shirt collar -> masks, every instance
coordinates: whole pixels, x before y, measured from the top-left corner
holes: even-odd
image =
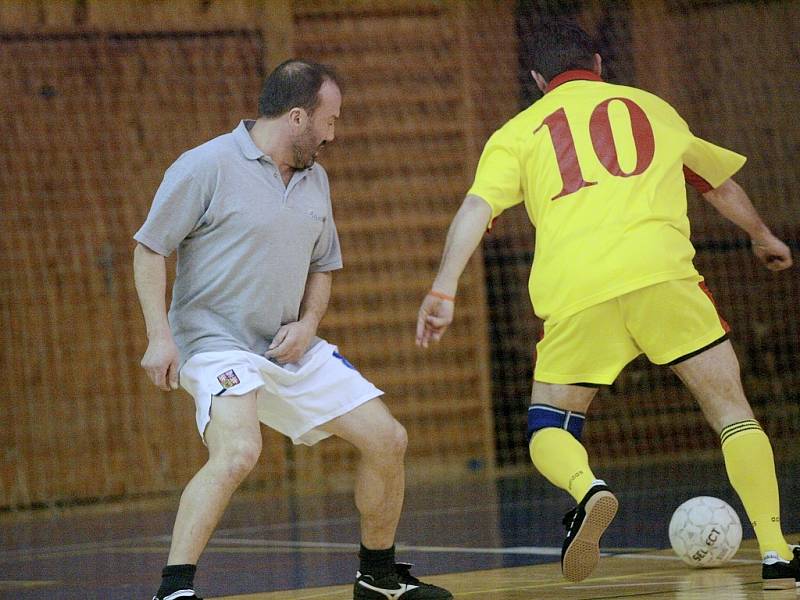
[[[256,145],[249,133],[250,128],[254,125],[255,120],[242,120],[232,133],[240,150],[245,157],[250,160],[258,160],[266,155]]]
[[[592,71],[581,69],[576,69],[563,72],[554,77],[548,82],[545,92],[546,94],[561,85],[568,82],[578,80],[585,80],[601,82],[604,80],[601,77]]]
[[[259,149],[248,132],[255,125],[255,120],[249,119],[243,119],[232,133],[240,150],[245,157],[250,160],[258,160],[263,158],[268,162],[274,165],[272,158]],[[315,165],[310,166],[312,167],[297,171],[304,174],[312,170]]]

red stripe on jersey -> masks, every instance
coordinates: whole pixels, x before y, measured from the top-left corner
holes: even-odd
[[[716,311],[721,324],[725,332],[728,333],[731,331],[731,327],[720,314],[715,300],[712,294],[706,285],[704,281],[698,283],[701,290],[706,294],[713,304]]]
[[[683,169],[685,180],[700,193],[703,194],[714,189],[709,182],[704,179],[696,173],[684,165]]]

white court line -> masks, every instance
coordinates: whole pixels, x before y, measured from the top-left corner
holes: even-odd
[[[105,549],[112,549],[125,552],[124,545],[151,542],[168,544],[170,539],[169,535],[161,535],[112,541],[80,543],[47,548],[27,549],[18,549],[10,551],[0,551],[0,562],[30,558],[55,558],[59,555],[67,554],[78,551],[94,550],[101,552]],[[401,551],[414,551],[426,553],[551,556],[561,556],[561,547],[546,547],[526,546],[493,548],[487,547],[472,547],[426,546],[408,545],[398,542],[397,549]],[[359,545],[351,543],[323,542],[216,537],[209,542],[209,549],[221,546],[232,546],[297,549],[305,548],[358,550]],[[678,556],[634,553],[601,552],[601,556],[628,559],[666,561],[679,561]],[[761,560],[743,559],[731,559],[729,563],[744,564],[760,564]],[[131,548],[131,552],[137,552],[137,548]]]
[[[613,583],[594,585],[568,586],[564,586],[563,589],[572,590],[579,590],[600,589],[630,587],[653,586],[674,585],[686,579],[684,575],[680,577],[676,577],[665,581],[643,582],[619,583]]]
[[[425,546],[407,545],[400,542],[396,544],[397,551],[413,551],[431,553],[450,553],[473,554],[508,555],[561,556],[561,547],[542,547],[528,546],[495,548],[487,547],[460,547],[438,546]],[[312,548],[351,549],[355,550],[359,549],[359,544],[328,542],[294,541],[280,540],[260,540],[236,538],[214,539],[208,546],[229,546],[299,548]],[[615,555],[608,553],[602,553],[602,556],[610,557]],[[634,553],[626,556],[633,557]]]
[[[399,551],[413,551],[431,553],[444,553],[510,555],[561,556],[561,547],[545,547],[527,546],[492,548],[486,547],[414,546],[399,542],[395,545]],[[349,543],[273,540],[233,538],[214,539],[208,546],[233,546],[285,548],[350,549],[357,550],[360,545]],[[625,553],[601,552],[601,556],[628,559],[666,561],[680,561],[680,557],[669,555],[658,555],[642,553]],[[761,560],[743,559],[731,559],[727,563],[746,564],[761,564]]]
[[[680,557],[669,555],[662,555],[646,554],[630,553],[612,554],[607,555],[617,558],[649,560],[681,561]],[[745,559],[730,559],[726,564],[730,563],[745,564],[761,564],[761,560]]]
[[[171,537],[168,533],[154,535],[127,537],[114,540],[79,542],[49,546],[10,548],[0,549],[0,563],[46,555],[89,550],[101,550],[122,545],[152,543],[170,543]],[[221,528],[215,531],[213,541],[219,541],[220,536],[287,530],[291,531],[345,524],[357,524],[361,518],[355,516],[345,516],[334,518],[326,518],[231,528]],[[488,512],[499,510],[499,504],[491,504],[478,507],[451,507],[410,511],[405,512],[403,517],[416,516],[434,516]],[[512,506],[525,503],[518,501],[504,504],[504,506]]]
[[[424,546],[407,545],[402,543],[396,543],[397,551],[414,551],[432,553],[492,554],[507,555],[527,555],[560,556],[561,548],[551,547],[510,547],[504,548],[470,547]],[[213,540],[208,547],[224,545],[229,546],[264,547],[299,548],[316,548],[349,549],[357,550],[360,546],[358,544],[327,542],[292,541],[280,540],[259,540],[236,538],[224,538]]]
[[[124,545],[148,542],[169,543],[169,536],[150,536],[124,540],[65,545],[58,547],[31,549],[19,549],[15,551],[0,552],[0,563],[15,559],[35,558],[55,558],[59,555],[67,554],[79,551],[94,550],[101,552],[105,549],[112,549],[125,552]],[[399,551],[413,551],[427,553],[551,556],[561,556],[561,547],[547,547],[525,546],[492,548],[488,547],[428,546],[406,545],[399,541],[396,545]],[[359,544],[348,543],[230,538],[213,538],[209,544],[209,549],[221,546],[232,546],[297,549],[305,548],[358,550]],[[601,556],[627,559],[665,561],[679,561],[678,556],[634,553],[601,552]],[[761,560],[743,559],[732,559],[728,563],[743,564],[760,564]],[[131,548],[131,552],[137,552],[137,548]]]

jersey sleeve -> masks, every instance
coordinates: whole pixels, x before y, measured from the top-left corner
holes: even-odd
[[[322,232],[315,245],[312,255],[309,272],[318,272],[331,271],[339,269],[343,266],[339,240],[337,230],[331,214],[326,219]]]
[[[135,234],[134,239],[158,254],[169,256],[178,246],[199,224],[209,205],[211,193],[200,177],[183,167],[180,160],[167,170],[157,191],[145,222]]]
[[[328,203],[328,208],[322,231],[314,247],[311,258],[309,272],[323,272],[341,269],[343,265],[339,237],[333,216],[332,205],[330,199],[330,188],[326,174],[323,182],[325,187]]]
[[[478,196],[488,203],[492,210],[492,221],[496,218],[505,210],[523,202],[524,198],[522,187],[520,160],[512,142],[502,129],[492,135],[484,148],[477,168],[474,182],[467,194]]]
[[[713,144],[693,135],[683,156],[684,174],[690,174],[687,178],[701,193],[717,187],[735,174],[746,162],[746,157],[732,151]],[[700,187],[694,185],[694,181],[703,182]]]

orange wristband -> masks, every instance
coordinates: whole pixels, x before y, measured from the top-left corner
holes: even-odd
[[[453,302],[455,301],[455,297],[434,290],[430,290],[427,294],[442,300]]]

